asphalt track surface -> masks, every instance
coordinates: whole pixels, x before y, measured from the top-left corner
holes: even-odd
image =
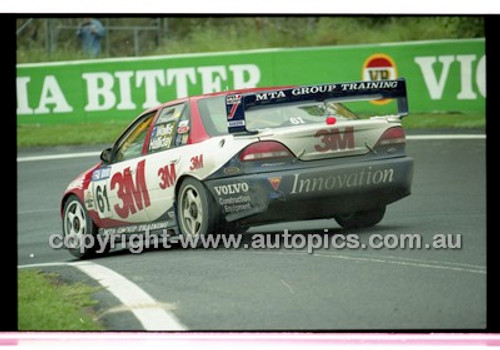
[[[486,139],[474,139],[453,139],[407,140],[407,153],[415,159],[412,195],[388,206],[384,220],[374,228],[354,231],[343,230],[332,220],[286,223],[251,228],[243,237],[244,242],[250,243],[255,235],[263,232],[282,233],[286,228],[293,235],[323,234],[326,228],[330,237],[336,234],[357,234],[365,244],[375,234],[389,235],[418,234],[424,243],[432,243],[436,234],[451,235],[454,243],[461,238],[461,249],[403,249],[399,248],[363,249],[317,249],[311,254],[305,249],[259,249],[183,249],[178,247],[149,249],[140,254],[133,254],[125,249],[112,252],[109,256],[91,261],[121,275],[147,292],[159,305],[172,314],[189,330],[275,330],[316,330],[482,330],[486,325]],[[18,162],[18,265],[76,261],[67,251],[49,248],[49,235],[62,232],[59,205],[61,195],[69,182],[77,175],[97,162],[98,157],[84,157]],[[125,308],[120,308],[120,300],[102,290],[95,296],[101,300],[98,306],[104,324],[111,330],[141,330],[141,323]],[[60,148],[18,151],[18,158],[51,154],[98,151],[100,147]],[[96,282],[74,267],[56,266],[42,268],[58,272],[69,281],[84,280],[91,284]]]

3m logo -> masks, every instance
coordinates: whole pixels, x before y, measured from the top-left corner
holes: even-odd
[[[395,63],[393,59],[389,56],[385,54],[378,53],[370,56],[366,59],[363,65],[362,74],[362,81],[391,80],[397,79],[397,68]],[[385,104],[391,101],[389,99],[380,100],[370,101],[371,103],[378,104]]]
[[[315,150],[319,152],[336,151],[341,151],[353,149],[355,148],[354,135],[354,127],[346,127],[342,132],[337,128],[319,130],[315,135],[315,137],[320,139],[320,143],[317,145],[315,145]]]
[[[203,162],[203,154],[196,156],[190,158],[191,161],[190,170],[193,171],[197,169],[200,169],[204,167]]]
[[[113,190],[118,186],[117,194],[118,198],[122,201],[122,205],[116,204],[114,208],[116,212],[120,217],[126,219],[130,214],[135,214],[138,210],[142,210],[146,207],[149,207],[151,203],[145,180],[145,160],[141,160],[137,165],[135,173],[135,181],[134,179],[130,167],[125,168],[122,172],[118,172],[114,174],[111,180],[111,185],[110,189]],[[107,195],[104,191],[105,199]]]

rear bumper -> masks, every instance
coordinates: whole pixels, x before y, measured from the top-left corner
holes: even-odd
[[[400,199],[410,194],[413,171],[413,159],[405,156],[397,158],[360,162],[355,164],[329,165],[324,166],[239,176],[229,178],[209,180],[205,182],[228,222],[239,221],[244,224],[260,224],[274,222],[326,218],[331,218],[337,215],[384,206]]]

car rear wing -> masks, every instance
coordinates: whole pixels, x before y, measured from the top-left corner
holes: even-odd
[[[408,105],[405,78],[400,78],[395,80],[385,80],[352,82],[328,84],[302,86],[273,90],[267,90],[258,92],[242,94],[231,94],[226,96],[226,108],[229,133],[253,133],[255,132],[246,128],[245,112],[251,108],[290,103],[294,103],[306,101],[322,101],[326,100],[334,102],[392,99],[397,99],[398,116],[401,118],[408,115]]]

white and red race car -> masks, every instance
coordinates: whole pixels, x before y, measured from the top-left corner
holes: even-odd
[[[99,163],[79,176],[69,185],[62,198],[61,209],[64,235],[83,238],[89,235],[167,230],[186,236],[200,236],[219,233],[241,232],[253,225],[298,220],[333,218],[343,227],[368,227],[377,224],[383,217],[387,205],[410,194],[414,161],[405,154],[405,136],[400,119],[408,114],[405,79],[276,88],[263,88],[223,92],[175,100],[146,111],[134,120],[109,148],[102,152]],[[397,99],[398,114],[360,119],[341,102],[356,100]],[[80,259],[95,256],[96,249],[92,247],[80,248],[78,244],[68,250]]]

